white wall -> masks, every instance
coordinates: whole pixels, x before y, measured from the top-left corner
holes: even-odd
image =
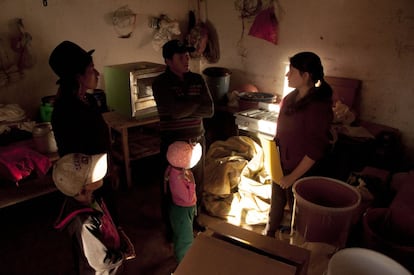
[[[151,42],[154,30],[148,27],[149,19],[154,16],[158,16],[162,13],[166,13],[172,18],[181,21],[181,31],[185,32],[188,19],[189,2],[180,0],[169,1],[155,0],[128,1],[108,0],[48,0],[48,6],[44,7],[42,1],[26,0],[15,1],[11,0],[0,0],[0,36],[7,45],[10,32],[9,25],[16,18],[22,18],[26,31],[30,33],[33,38],[31,45],[33,53],[37,60],[36,65],[32,68],[24,71],[23,79],[5,86],[0,86],[0,103],[19,103],[32,118],[37,114],[41,101],[42,96],[55,94],[57,88],[55,84],[57,77],[49,67],[48,60],[50,54],[54,47],[64,40],[74,41],[86,50],[97,49],[93,55],[95,66],[101,73],[105,65],[125,63],[137,61],[150,61],[163,63],[160,52],[154,50]],[[119,39],[112,23],[112,13],[121,7],[126,5],[137,14],[136,27],[130,39]],[[11,50],[10,55],[14,55]]]
[[[219,0],[208,0],[208,18],[217,25],[222,49],[219,65],[226,66],[237,72],[236,78],[244,77],[256,85],[263,91],[282,94],[284,67],[289,57],[299,51],[313,51],[320,55],[324,64],[326,75],[361,79],[363,83],[361,98],[362,118],[401,129],[404,141],[412,160],[414,155],[414,123],[412,112],[414,105],[413,63],[414,59],[414,2],[410,0],[399,0],[391,2],[387,0],[371,1],[348,0],[344,1],[320,0],[314,1],[282,0],[278,1],[283,10],[276,8],[279,23],[280,33],[278,45],[247,35],[252,22],[245,21],[244,38],[239,42],[242,30],[241,20],[231,3],[225,5]]]
[[[262,91],[278,94],[282,92],[284,68],[289,56],[304,50],[314,51],[322,58],[326,75],[355,78],[363,80],[362,95],[362,118],[398,128],[403,132],[403,141],[412,159],[414,159],[414,130],[411,111],[414,107],[414,89],[412,64],[414,60],[414,2],[410,0],[364,0],[317,0],[311,1],[289,0],[279,0],[280,7],[276,9],[279,22],[279,45],[252,37],[247,34],[253,19],[245,19],[245,28],[242,40],[242,22],[232,0],[206,0],[201,3],[206,7],[206,17],[217,29],[220,47],[220,61],[215,64],[209,64],[204,60],[194,60],[192,68],[199,71],[206,66],[223,66],[232,70],[231,89],[242,83],[253,83]],[[97,69],[101,71],[104,65],[137,61],[149,61],[162,63],[161,53],[154,50],[151,43],[153,30],[148,27],[148,17],[165,13],[181,22],[181,30],[186,34],[189,9],[194,9],[196,5],[193,0],[48,0],[48,7],[42,7],[42,1],[26,0],[0,0],[0,38],[8,33],[9,22],[16,17],[22,18],[27,31],[33,36],[32,46],[38,62],[34,68],[25,71],[24,77],[21,81],[0,87],[0,103],[20,103],[31,115],[36,114],[42,96],[54,94],[56,89],[56,78],[47,63],[50,52],[59,42],[66,39],[74,41],[86,49],[95,49],[94,58]],[[137,15],[136,29],[130,39],[118,39],[110,21],[110,14],[123,5],[128,5]]]
[[[395,1],[392,5],[387,1],[372,1],[369,6],[366,1],[351,0],[341,1],[319,0],[317,6],[314,1],[309,2],[280,0],[284,13],[279,16],[280,36],[278,45],[274,45],[268,42],[247,35],[251,23],[247,21],[245,33],[240,45],[236,44],[239,40],[242,27],[238,15],[231,5],[228,10],[221,7],[218,0],[209,0],[209,19],[218,26],[223,57],[220,62],[247,73],[262,89],[278,93],[280,91],[283,79],[280,74],[288,60],[288,57],[299,51],[306,50],[314,51],[320,55],[324,63],[326,75],[362,78],[367,89],[372,85],[381,85],[373,90],[378,91],[389,90],[388,83],[393,87],[401,83],[406,91],[410,88],[403,81],[412,75],[409,69],[413,60],[414,46],[413,30],[414,24],[414,4],[408,0]],[[388,115],[369,114],[371,119],[386,117]],[[363,95],[368,100],[369,90],[365,90]],[[243,47],[245,57],[238,54]],[[221,11],[228,16],[224,16],[217,11]],[[375,2],[375,14],[372,10]],[[382,104],[376,100],[375,104]]]

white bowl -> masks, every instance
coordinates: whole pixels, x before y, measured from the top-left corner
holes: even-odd
[[[409,271],[396,261],[385,255],[375,251],[363,248],[346,248],[339,251],[333,255],[328,264],[327,275],[379,275],[377,274],[385,275],[389,275],[393,274],[397,275],[412,275]]]

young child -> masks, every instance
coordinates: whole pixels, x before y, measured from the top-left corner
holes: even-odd
[[[173,244],[175,256],[179,264],[183,258],[193,241],[193,221],[196,214],[196,203],[197,201],[195,188],[196,188],[194,177],[190,169],[196,165],[201,158],[202,148],[199,143],[194,145],[183,141],[177,141],[168,146],[167,157],[169,164],[165,172],[164,191],[171,195],[171,202],[169,206],[169,218],[173,236]]]
[[[73,246],[75,258],[75,266],[79,267],[78,274],[116,274],[124,260],[135,257],[134,248],[128,238],[122,230],[116,227],[108,210],[103,200],[99,198],[94,198],[94,191],[103,186],[103,179],[107,172],[107,154],[87,155],[76,153],[65,155],[54,164],[53,171],[53,179],[56,186],[66,197],[55,225],[56,229],[61,230],[65,229],[70,235],[73,242]]]

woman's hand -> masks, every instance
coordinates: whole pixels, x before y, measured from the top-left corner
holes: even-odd
[[[315,161],[307,156],[306,154],[301,161],[295,169],[289,174],[282,177],[279,184],[281,188],[286,189],[292,186],[295,182],[295,181],[301,177],[314,165]]]
[[[282,189],[286,189],[292,186],[296,180],[296,179],[292,174],[288,174],[288,175],[282,177],[279,184]]]

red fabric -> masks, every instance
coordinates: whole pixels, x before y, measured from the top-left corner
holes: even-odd
[[[30,175],[35,172],[39,175],[45,175],[51,167],[51,163],[48,157],[37,152],[29,148],[12,146],[10,146],[1,148],[0,153],[0,179],[4,179],[12,181],[17,182]]]
[[[274,7],[273,5],[268,8],[263,10],[256,16],[254,21],[249,31],[249,35],[262,39],[266,40],[276,45],[278,44],[278,21],[274,12]]]

